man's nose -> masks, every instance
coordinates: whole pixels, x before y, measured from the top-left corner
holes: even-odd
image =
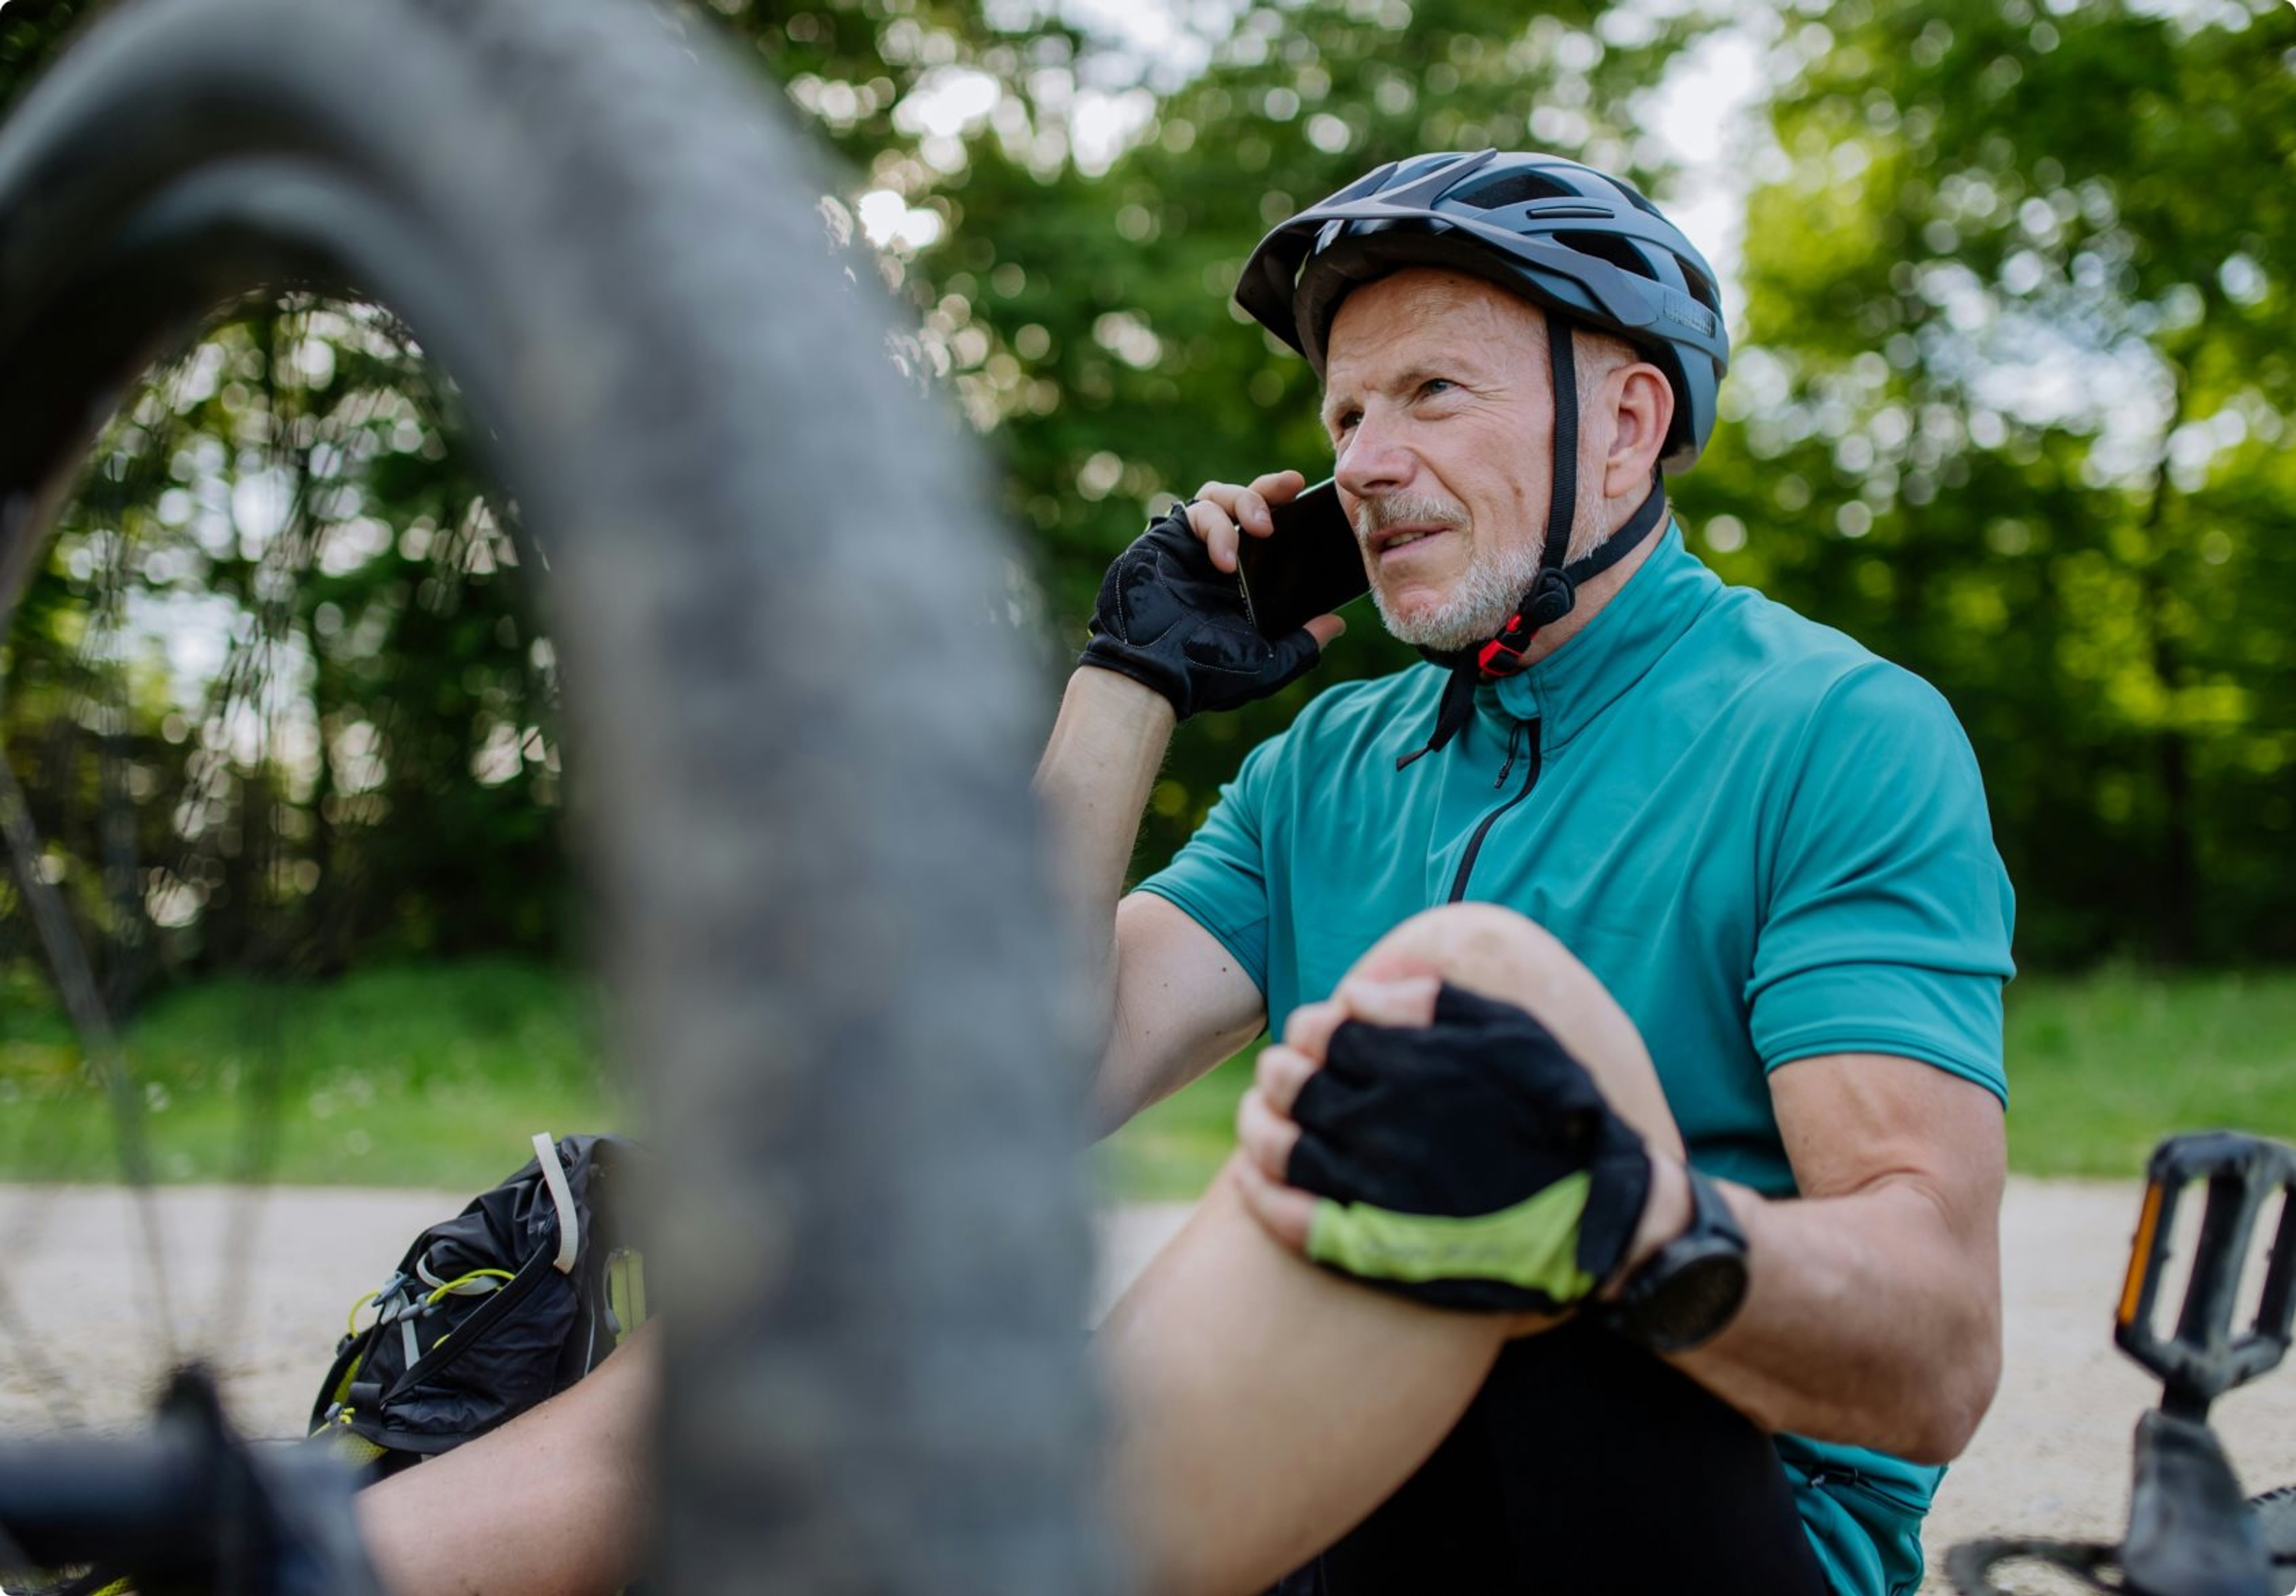
[[[1357,499],[1403,491],[1412,484],[1419,462],[1393,430],[1368,415],[1355,426],[1334,463],[1337,485],[1347,494]]]

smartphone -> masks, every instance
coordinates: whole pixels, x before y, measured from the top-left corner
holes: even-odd
[[[1369,590],[1369,578],[1356,536],[1341,506],[1334,481],[1327,479],[1284,503],[1270,505],[1274,531],[1264,538],[1246,533],[1240,539],[1238,573],[1248,614],[1262,636],[1273,642],[1295,631],[1309,618],[1334,611]]]

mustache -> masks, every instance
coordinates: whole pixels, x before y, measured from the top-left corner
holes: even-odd
[[[1450,529],[1464,529],[1467,520],[1464,508],[1454,501],[1430,495],[1399,494],[1358,499],[1351,520],[1359,543],[1368,545],[1380,532],[1399,525],[1439,525]]]

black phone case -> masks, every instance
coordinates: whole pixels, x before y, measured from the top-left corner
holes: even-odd
[[[1248,611],[1262,636],[1274,641],[1293,633],[1309,618],[1334,611],[1369,590],[1368,576],[1355,534],[1341,508],[1335,485],[1329,480],[1309,488],[1288,503],[1270,506],[1275,530],[1265,538],[1244,534],[1240,542],[1238,572]]]

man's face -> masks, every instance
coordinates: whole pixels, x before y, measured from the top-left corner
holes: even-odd
[[[1437,648],[1459,648],[1495,634],[1531,585],[1539,569],[1549,489],[1553,408],[1544,320],[1527,302],[1477,277],[1414,267],[1358,288],[1343,301],[1328,338],[1324,420],[1335,450],[1337,483],[1362,545],[1376,604],[1388,628],[1406,642]]]

